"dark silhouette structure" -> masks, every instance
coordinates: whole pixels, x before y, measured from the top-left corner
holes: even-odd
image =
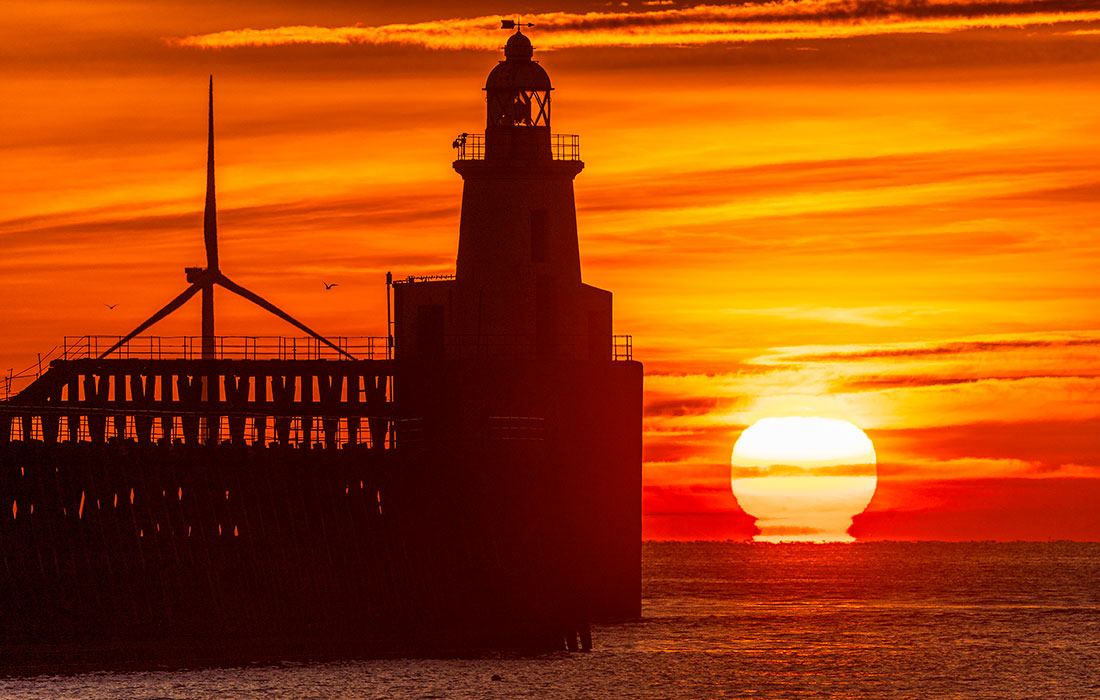
[[[582,168],[577,137],[550,134],[550,80],[518,30],[486,83],[486,133],[459,136],[454,167],[465,180],[456,275],[388,281],[394,304],[389,337],[363,342],[324,338],[265,300],[231,281],[219,270],[214,192],[212,105],[205,221],[207,267],[187,269],[189,288],[129,334],[109,343],[87,338],[72,344],[30,385],[0,407],[0,669],[105,658],[234,660],[265,657],[466,652],[481,649],[543,650],[591,646],[588,623],[640,617],[641,365],[631,360],[629,339],[612,335],[611,293],[582,284],[572,183]],[[311,334],[303,340],[224,339],[213,334],[213,285],[239,294]],[[176,346],[138,334],[202,291],[203,336]]]

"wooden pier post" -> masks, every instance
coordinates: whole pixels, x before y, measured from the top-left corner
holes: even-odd
[[[177,393],[183,413],[181,420],[184,439],[187,444],[193,445],[199,443],[200,423],[198,414],[201,404],[203,389],[203,378],[198,375],[185,374],[181,372],[176,378]]]
[[[261,414],[266,412],[267,404],[267,390],[268,378],[266,374],[255,374],[255,397],[254,401],[257,412]],[[261,446],[266,445],[267,439],[267,415],[258,415],[254,418],[255,440],[255,444]]]

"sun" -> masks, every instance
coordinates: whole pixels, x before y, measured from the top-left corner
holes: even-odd
[[[873,496],[877,479],[877,459],[872,442],[860,428],[845,420],[817,417],[790,416],[763,418],[744,431],[733,447],[731,479],[732,492],[745,512],[755,517],[761,531],[755,541],[850,541],[854,539],[847,533],[852,517],[865,509]]]

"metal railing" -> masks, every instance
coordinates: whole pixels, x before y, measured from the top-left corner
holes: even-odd
[[[456,280],[456,274],[451,274],[423,275],[415,276],[411,275],[401,280],[394,280],[392,284],[410,284],[423,282],[444,281]]]
[[[8,373],[0,378],[0,400],[5,400],[18,393],[39,378],[48,367],[50,362],[61,357],[63,352],[63,346],[55,346],[46,353],[37,353],[37,362],[18,372],[13,368],[9,368]]]
[[[320,359],[343,360],[348,358],[312,337],[250,336],[215,336],[215,359],[234,359],[251,360],[268,359],[291,360],[316,360]],[[132,339],[112,353],[110,357],[122,359],[202,359],[202,336],[140,336]],[[120,336],[83,336],[65,338],[60,357],[67,360],[95,358],[118,342]],[[332,337],[331,341],[338,347],[358,359],[386,359],[387,337]]]
[[[247,336],[216,336],[215,341],[215,359],[343,360],[348,358],[311,337]],[[64,337],[64,343],[39,356],[35,364],[18,373],[13,370],[0,377],[0,400],[6,400],[36,380],[54,359],[74,360],[96,358],[119,340],[119,336]],[[141,336],[132,339],[110,356],[117,359],[202,359],[202,336]],[[531,343],[533,339],[510,336],[512,343],[495,336],[457,339],[453,336],[448,338],[449,352],[458,357],[490,358],[496,356],[537,356],[537,351]],[[357,359],[388,359],[388,337],[335,337],[330,340]],[[612,335],[611,361],[632,361],[632,335]],[[446,279],[453,279],[453,275],[438,275],[405,279],[402,283]],[[587,335],[567,338],[581,344],[589,342]]]
[[[632,361],[632,335],[612,335],[612,361]]]
[[[552,156],[554,160],[575,161],[580,161],[579,135],[567,134],[551,134],[551,144]]]
[[[456,150],[456,160],[485,160],[485,138],[484,134],[474,134],[462,133],[454,141],[452,145]]]
[[[452,144],[456,151],[456,160],[463,161],[472,161],[485,160],[485,135],[464,133],[458,136]],[[571,134],[551,134],[551,155],[553,160],[570,161],[580,161],[579,135]]]

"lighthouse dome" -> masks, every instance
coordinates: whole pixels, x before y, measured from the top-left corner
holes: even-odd
[[[520,32],[516,32],[515,34],[511,35],[505,46],[505,57],[511,59],[531,59],[533,55],[533,46],[528,37]]]
[[[536,62],[532,61],[533,48],[529,39],[521,33],[517,32],[510,37],[505,47],[505,60],[500,62],[490,73],[486,82],[485,90],[525,90],[548,91],[552,89],[548,73]]]

